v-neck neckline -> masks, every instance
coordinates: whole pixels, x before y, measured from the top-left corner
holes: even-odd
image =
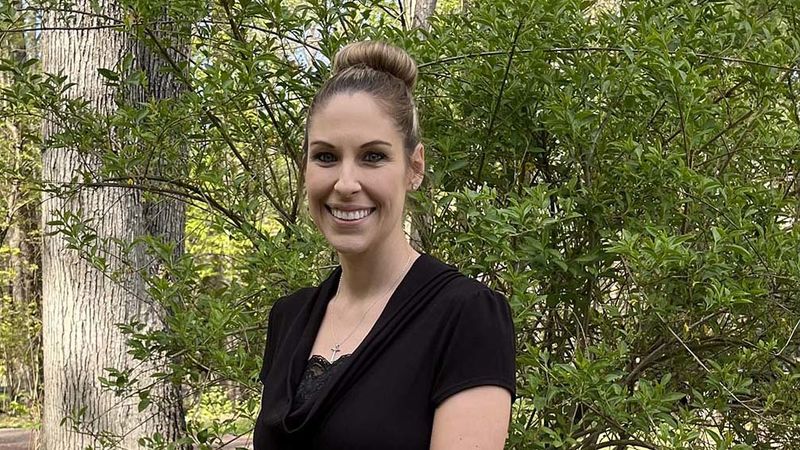
[[[415,267],[426,254],[421,252],[408,267],[405,273],[395,287],[377,318],[370,328],[362,340],[347,356],[353,357],[370,337],[381,322],[386,313],[393,301],[397,302],[396,298],[397,294],[401,292],[401,287],[410,279]],[[317,354],[311,354],[313,347],[318,335],[326,312],[337,291],[341,281],[342,269],[340,264],[332,275],[335,276],[335,282],[330,288],[331,292],[326,292],[324,298],[324,305],[322,317],[319,318],[319,322],[316,326],[313,335],[311,346],[307,353],[306,362],[315,356],[319,356],[324,359],[329,364],[333,364],[345,355],[331,361],[323,355]]]
[[[453,279],[460,275],[456,268],[422,252],[414,262],[390,297],[384,309],[364,339],[312,400],[302,405],[295,405],[293,399],[300,382],[328,304],[334,294],[341,276],[341,267],[337,266],[323,282],[311,292],[287,331],[292,346],[287,356],[287,365],[283,371],[282,404],[275,412],[274,417],[279,420],[284,431],[289,434],[298,433],[312,422],[323,421],[347,392],[381,357],[392,343],[397,333],[401,333],[412,319],[422,312],[430,300]]]
[[[342,268],[340,264],[329,277],[320,286],[320,297],[315,299],[310,319],[297,350],[303,352],[306,356],[305,360],[311,359],[312,348],[321,327],[322,321],[329,304],[336,292],[341,279]],[[368,341],[388,319],[388,315],[397,309],[397,300],[403,292],[409,289],[409,283],[424,258],[431,258],[426,253],[421,254],[415,259],[391,294],[378,317],[362,341],[349,354],[352,358],[356,357]],[[306,349],[301,348],[310,339],[310,346]]]

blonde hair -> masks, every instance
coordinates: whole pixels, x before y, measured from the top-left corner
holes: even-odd
[[[408,157],[419,143],[421,138],[413,92],[417,78],[417,64],[404,49],[379,41],[360,41],[348,45],[339,50],[335,56],[331,76],[323,85],[312,100],[307,117],[304,150],[307,155],[308,127],[315,110],[324,105],[337,94],[362,92],[372,95],[390,116],[403,136],[405,149]]]

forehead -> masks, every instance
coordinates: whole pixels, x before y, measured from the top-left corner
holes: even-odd
[[[384,140],[394,144],[400,144],[402,137],[391,118],[376,100],[371,95],[361,92],[336,94],[313,112],[308,130],[310,141],[317,139],[324,140],[338,146],[357,145],[374,140]]]

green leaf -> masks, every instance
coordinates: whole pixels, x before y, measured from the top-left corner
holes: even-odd
[[[119,81],[119,75],[115,72],[111,70],[103,68],[97,68],[97,72],[103,77],[111,81]]]

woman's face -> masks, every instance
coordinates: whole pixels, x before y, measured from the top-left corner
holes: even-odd
[[[416,148],[411,159],[412,170],[409,166],[403,145],[403,137],[389,117],[371,95],[362,92],[337,94],[313,113],[308,130],[308,157],[305,174],[309,208],[313,220],[325,237],[339,253],[358,254],[382,245],[396,243],[403,238],[402,217],[406,193],[424,172],[424,153],[421,145]]]

